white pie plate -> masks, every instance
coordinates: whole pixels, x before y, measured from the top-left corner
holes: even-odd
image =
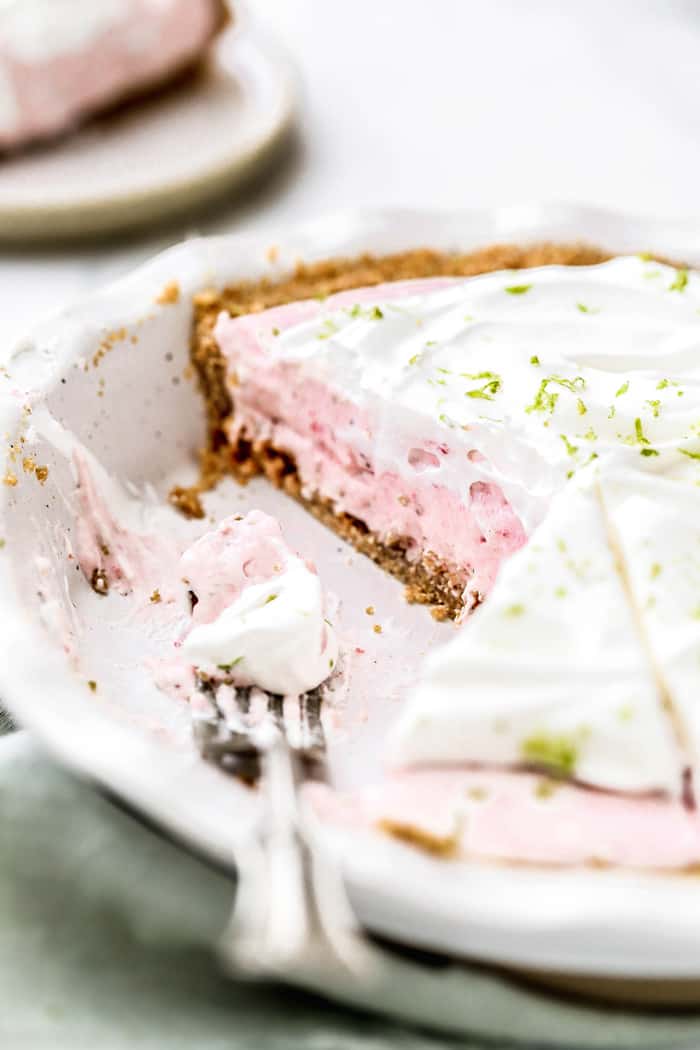
[[[526,206],[486,212],[441,213],[396,211],[334,215],[279,236],[272,254],[270,239],[236,235],[189,241],[163,254],[138,271],[41,326],[12,353],[0,403],[1,431],[9,441],[42,419],[42,402],[118,479],[152,487],[157,496],[151,514],[185,536],[200,527],[175,516],[161,498],[172,482],[193,475],[193,452],[202,438],[202,419],[191,383],[180,379],[187,363],[193,292],[204,287],[286,271],[296,261],[365,251],[386,252],[417,246],[466,249],[499,241],[584,239],[617,252],[649,250],[700,263],[700,222],[643,220],[589,209],[557,206]],[[18,721],[32,730],[61,760],[110,790],[212,859],[230,865],[256,818],[256,796],[201,762],[191,745],[186,709],[156,691],[139,662],[144,652],[158,653],[158,638],[144,638],[141,625],[123,617],[122,598],[97,598],[78,577],[68,582],[78,621],[79,672],[75,672],[39,619],[38,584],[34,557],[40,553],[56,566],[59,544],[73,521],[66,501],[74,486],[65,456],[44,437],[35,439],[31,453],[50,470],[45,486],[11,465],[20,477],[16,487],[1,486],[0,616],[3,624],[0,695]],[[694,877],[620,871],[533,869],[434,859],[378,833],[334,830],[328,836],[341,856],[356,911],[369,928],[409,944],[548,975],[669,982],[700,981],[700,891]],[[333,757],[340,783],[353,785],[378,775],[382,736],[398,705],[392,693],[420,650],[442,630],[423,610],[404,605],[400,587],[360,556],[351,557],[338,541],[262,481],[243,489],[226,482],[207,504],[213,515],[257,504],[280,514],[292,543],[314,555],[328,586],[343,597],[341,623],[348,636],[368,650],[368,669],[355,672],[348,704],[357,726],[334,744]],[[125,328],[126,332],[95,369],[90,360],[105,335]],[[370,598],[387,629],[378,638],[362,610]],[[158,293],[172,280],[180,285],[179,303],[157,306]],[[97,694],[87,689],[86,679],[98,680]]]

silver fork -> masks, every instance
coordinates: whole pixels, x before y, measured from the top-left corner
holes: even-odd
[[[309,815],[300,793],[303,784],[311,780],[328,781],[325,738],[321,718],[322,693],[320,688],[301,695],[296,704],[277,694],[223,684],[198,676],[200,704],[193,713],[194,735],[202,756],[250,782],[261,779],[264,794],[263,821],[255,840],[237,856],[238,882],[234,911],[224,937],[223,950],[239,975],[254,978],[286,977],[290,970],[329,968],[358,971],[371,965],[368,948],[350,908],[339,872],[318,848]],[[295,705],[297,720],[285,717]]]
[[[454,1033],[467,1031],[473,1023],[475,1001],[474,974],[462,967],[442,962],[429,966],[405,957],[370,940],[355,920],[340,871],[316,836],[315,825],[299,789],[312,777],[326,779],[325,742],[320,716],[322,694],[316,690],[299,698],[297,723],[292,734],[283,699],[276,695],[238,689],[225,694],[202,682],[201,709],[194,712],[194,733],[204,757],[230,769],[251,773],[255,762],[265,795],[262,827],[246,849],[236,851],[238,882],[233,914],[219,944],[222,961],[238,978],[276,980],[328,996],[346,1004]],[[263,698],[262,717],[254,720],[255,701]]]

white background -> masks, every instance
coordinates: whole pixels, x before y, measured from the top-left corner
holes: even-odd
[[[197,221],[184,222],[149,237],[69,251],[0,252],[0,308],[3,340],[9,343],[43,313],[48,313],[189,233],[285,225],[322,212],[362,205],[421,205],[446,208],[556,200],[603,205],[631,212],[672,216],[700,215],[700,3],[693,0],[316,0],[250,0],[251,16],[267,22],[296,60],[302,80],[299,142],[288,162],[259,189]]]

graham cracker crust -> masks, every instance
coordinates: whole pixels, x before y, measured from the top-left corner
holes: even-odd
[[[405,583],[407,600],[432,606],[436,618],[457,618],[463,607],[464,573],[426,557],[418,562],[407,559],[407,544],[399,537],[387,545],[373,536],[362,521],[335,511],[331,503],[319,497],[304,498],[293,460],[284,450],[240,440],[234,449],[227,440],[226,422],[235,410],[226,382],[226,364],[212,333],[220,311],[239,316],[302,299],[325,297],[336,292],[398,280],[445,276],[469,276],[501,270],[515,270],[546,265],[591,265],[608,260],[611,254],[585,244],[540,243],[526,246],[502,244],[464,253],[419,249],[383,256],[363,255],[352,258],[338,258],[307,264],[300,261],[292,274],[280,279],[238,283],[221,290],[205,290],[195,296],[191,358],[206,408],[207,430],[206,446],[200,452],[200,481],[190,488],[176,487],[170,493],[170,502],[188,517],[204,517],[200,494],[212,488],[223,475],[232,474],[242,483],[261,473],[305,506],[313,515],[389,573]],[[470,596],[474,606],[482,599],[477,593]]]

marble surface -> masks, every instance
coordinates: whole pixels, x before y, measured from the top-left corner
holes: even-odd
[[[245,193],[207,212],[136,240],[24,250],[0,249],[0,322],[5,350],[33,323],[190,233],[277,228],[323,212],[358,206],[410,205],[454,208],[548,200],[588,203],[646,214],[680,216],[698,213],[697,175],[700,168],[700,112],[696,106],[700,31],[700,7],[692,0],[593,0],[577,4],[548,0],[381,0],[323,0],[258,0],[249,5],[284,41],[300,67],[304,95],[297,136],[275,172]],[[65,864],[51,840],[53,814],[43,788],[10,794],[6,783],[3,831],[42,817],[46,843],[33,855],[0,848],[13,878],[0,880],[0,915],[21,917],[24,923],[3,924],[0,952],[4,988],[0,1030],[11,1021],[9,1048],[200,1046],[201,1024],[210,1025],[212,1047],[257,1046],[328,1048],[432,1047],[439,1042],[373,1021],[342,1015],[329,1007],[262,991],[238,997],[222,984],[195,938],[185,951],[144,950],[126,919],[70,893],[70,871],[61,869],[62,903],[31,892],[36,865]],[[57,775],[34,754],[28,784],[58,786]],[[101,852],[100,834],[94,833],[71,860],[77,870]],[[224,912],[229,887],[213,889],[205,925]],[[151,1020],[147,1029],[129,1004],[135,1001]],[[75,930],[88,927],[98,932],[77,944]]]

